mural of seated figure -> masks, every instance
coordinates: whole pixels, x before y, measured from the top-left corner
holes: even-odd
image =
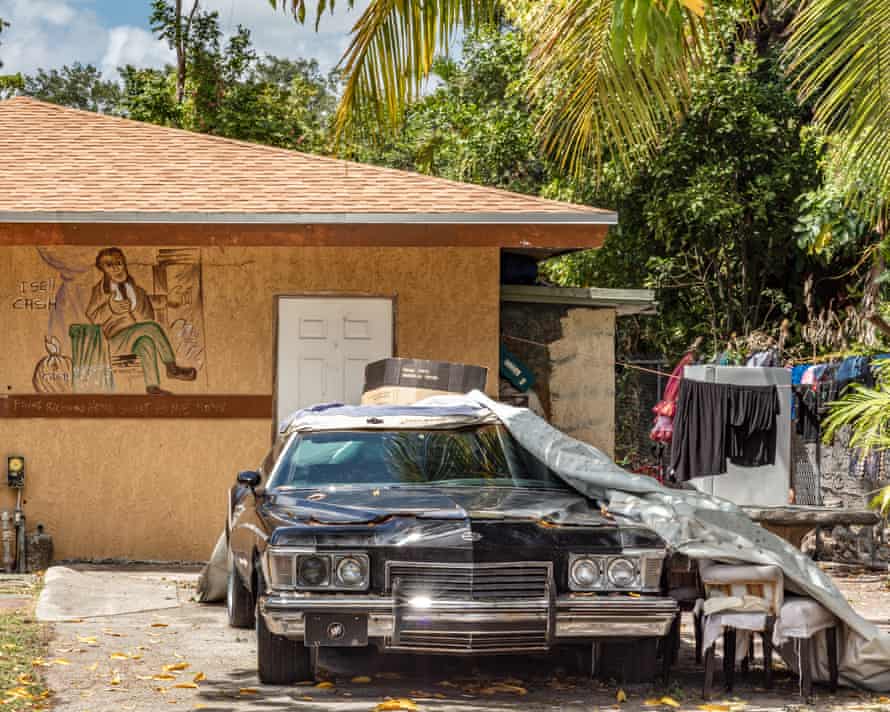
[[[194,381],[197,374],[196,369],[177,365],[174,351],[162,326],[156,321],[154,309],[148,293],[135,282],[129,273],[124,252],[118,248],[112,247],[101,250],[97,255],[95,264],[103,276],[101,281],[94,286],[86,313],[91,323],[99,327],[108,343],[112,357],[121,354],[133,354],[139,359],[147,393],[154,395],[169,394],[160,387],[159,361],[164,364],[167,377],[187,381]]]

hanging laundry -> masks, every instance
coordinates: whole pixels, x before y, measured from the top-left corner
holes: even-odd
[[[748,359],[745,365],[747,367],[776,367],[780,366],[778,349],[770,348],[753,353]]]
[[[751,386],[695,381],[686,379],[681,382],[678,396],[671,453],[671,474],[676,481],[686,481],[694,477],[719,475],[727,473],[727,460],[741,466],[756,467],[775,463],[776,445],[776,418],[780,411],[778,391],[775,386]]]
[[[728,384],[694,381],[686,379],[681,382],[674,421],[674,437],[672,443],[670,471],[676,481],[687,481],[693,477],[725,474],[726,468],[727,395]]]
[[[669,443],[672,439],[674,427],[673,422],[676,409],[677,396],[683,376],[684,368],[693,362],[695,353],[689,352],[678,362],[669,378],[660,401],[651,409],[655,415],[654,423],[649,435],[650,439],[656,442]]]
[[[801,437],[804,443],[815,443],[819,441],[821,434],[821,430],[819,414],[819,403],[818,392],[810,385],[803,384],[793,387],[795,399],[796,423],[796,431]]]
[[[776,446],[776,419],[780,412],[780,405],[778,392],[775,386],[743,386],[731,385],[728,394],[729,403],[728,416],[728,458],[734,464],[746,467],[757,467],[775,464]]]

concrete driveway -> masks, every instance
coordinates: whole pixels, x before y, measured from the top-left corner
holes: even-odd
[[[42,670],[54,692],[54,709],[66,712],[110,710],[156,712],[160,709],[370,711],[389,697],[411,699],[421,711],[557,710],[567,712],[616,706],[617,685],[597,683],[574,675],[570,659],[514,657],[469,660],[434,656],[359,655],[329,654],[319,658],[327,683],[279,687],[260,686],[255,675],[256,646],[253,631],[233,630],[226,625],[224,607],[201,605],[191,601],[198,572],[120,569],[49,573],[37,614],[50,621],[55,632]],[[619,706],[623,710],[671,710],[670,704],[653,705],[650,700],[668,695],[685,709],[699,709],[702,673],[692,660],[691,630],[684,630],[684,651],[671,688],[649,685],[626,687],[627,701]],[[754,672],[749,682],[740,681],[733,699],[717,700],[723,712],[792,709],[802,705],[795,678],[781,670],[774,692],[759,690],[760,676]],[[845,689],[834,697],[819,689],[818,709],[890,709],[889,700]],[[865,587],[849,582],[851,600],[861,599],[874,615],[876,602],[888,599],[884,583],[873,578]]]

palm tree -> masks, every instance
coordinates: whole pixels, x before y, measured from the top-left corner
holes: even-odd
[[[712,0],[371,0],[353,27],[352,40],[341,62],[346,82],[335,122],[339,134],[369,115],[395,126],[404,107],[418,96],[438,54],[446,50],[457,34],[507,17],[533,42],[529,58],[530,92],[542,108],[541,133],[544,144],[565,165],[577,167],[599,163],[606,148],[624,162],[653,150],[660,136],[680,119],[689,90],[688,74],[702,58],[700,43]],[[817,122],[835,137],[837,178],[856,208],[880,229],[885,221],[890,191],[890,3],[885,0],[738,0],[741,5],[750,3],[752,19],[766,17],[772,8],[796,13],[786,48],[786,58],[803,100],[812,101]],[[299,21],[305,21],[309,0],[268,0],[272,5],[289,9]],[[316,0],[316,27],[326,9],[333,9],[335,0]]]
[[[875,389],[854,385],[851,392],[830,406],[830,413],[824,424],[825,440],[831,440],[843,426],[851,427],[850,447],[859,447],[865,451],[878,450],[887,450],[890,446],[890,393],[879,372],[878,384]],[[890,485],[876,492],[870,504],[885,516],[890,515]]]
[[[335,122],[338,134],[348,130],[364,117],[374,116],[381,125],[396,125],[405,106],[420,95],[437,56],[446,51],[458,33],[509,20],[535,39],[530,54],[530,91],[544,107],[541,124],[545,145],[572,166],[603,158],[604,147],[626,161],[633,152],[653,148],[664,127],[682,116],[682,106],[689,90],[688,69],[697,57],[706,0],[412,0],[371,0],[353,27],[351,42],[340,63],[346,82]],[[291,11],[300,22],[306,18],[308,0],[268,0]],[[318,0],[316,22],[334,1]]]

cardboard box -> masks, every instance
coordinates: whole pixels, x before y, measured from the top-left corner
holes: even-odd
[[[487,368],[478,366],[438,361],[397,358],[388,358],[366,365],[364,390],[361,401],[362,405],[407,405],[431,396],[452,394],[484,389],[487,376]]]

